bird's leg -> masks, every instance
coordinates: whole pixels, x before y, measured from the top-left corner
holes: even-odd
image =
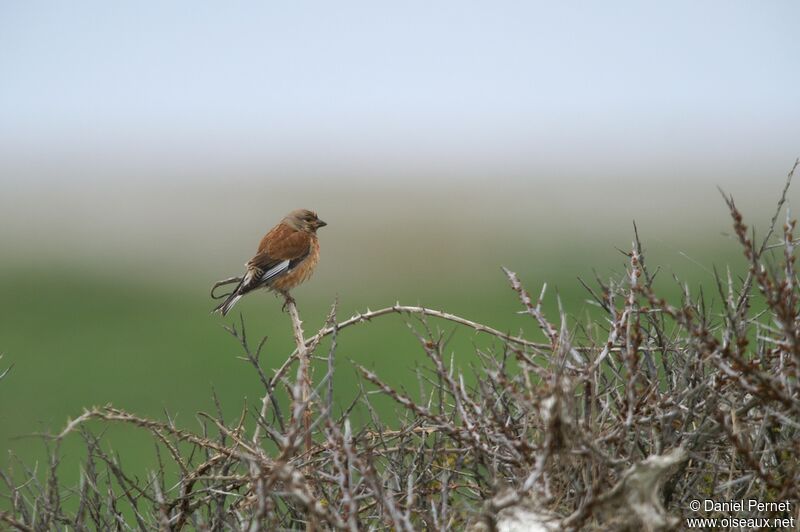
[[[281,295],[285,298],[285,299],[284,303],[282,307],[282,311],[285,312],[287,311],[287,306],[290,304],[295,304],[295,301],[288,291],[284,290],[280,290]]]

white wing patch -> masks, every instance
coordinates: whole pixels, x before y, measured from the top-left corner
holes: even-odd
[[[284,260],[275,266],[266,271],[261,277],[261,282],[266,283],[289,269],[290,260]]]

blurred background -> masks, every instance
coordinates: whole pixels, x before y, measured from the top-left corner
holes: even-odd
[[[0,443],[30,465],[45,458],[41,442],[25,435],[58,431],[85,407],[109,403],[148,416],[174,415],[182,426],[197,428],[196,411],[213,409],[213,389],[229,419],[261,398],[260,382],[222,326],[244,316],[251,338],[268,335],[263,362],[267,369],[278,367],[292,348],[289,319],[273,295],[247,297],[227,320],[210,314],[209,288],[215,280],[239,274],[263,233],[292,208],[313,208],[330,225],[321,231],[322,259],[315,277],[295,293],[308,334],[320,327],[333,300],[339,300],[339,317],[400,302],[438,308],[541,340],[533,321],[515,313],[520,308],[499,267],[517,271],[532,293],[548,282],[546,307],[555,321],[556,293],[572,319],[582,319],[591,307],[577,280],[622,276],[636,219],[650,265],[662,265],[662,291],[675,295],[674,273],[696,288],[713,286],[712,267],[744,268],[717,185],[734,194],[750,223],[764,230],[787,173],[800,151],[798,4],[790,1],[626,2],[288,2],[136,2],[7,2],[0,4],[0,352],[0,371],[14,364],[0,384]],[[392,384],[414,386],[413,369],[423,358],[401,317],[392,317],[340,333],[336,395],[342,406],[357,392],[350,359],[374,368]],[[153,464],[152,442],[135,431],[114,426],[107,441],[128,464]],[[490,340],[458,328],[448,349],[464,369]],[[67,441],[62,475],[76,478],[81,451],[76,441]],[[436,323],[448,335],[455,327]]]

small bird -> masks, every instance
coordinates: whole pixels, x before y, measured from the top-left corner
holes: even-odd
[[[313,272],[319,260],[320,249],[316,231],[327,224],[319,218],[315,212],[305,209],[297,209],[288,214],[261,239],[255,256],[245,264],[246,272],[234,291],[218,306],[214,310],[226,315],[237,302],[246,294],[258,288],[266,288],[280,293],[290,301],[289,290],[308,279]]]

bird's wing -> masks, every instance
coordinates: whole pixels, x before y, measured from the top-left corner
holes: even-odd
[[[295,230],[288,226],[281,224],[271,230],[261,241],[258,252],[247,264],[248,271],[243,284],[243,289],[248,290],[268,282],[287,272],[308,256],[311,248],[311,241],[312,237],[309,233]]]
[[[284,273],[289,269],[290,265],[290,260],[283,260],[274,266],[263,272],[263,273],[260,277],[259,283],[266,283],[278,276]]]

